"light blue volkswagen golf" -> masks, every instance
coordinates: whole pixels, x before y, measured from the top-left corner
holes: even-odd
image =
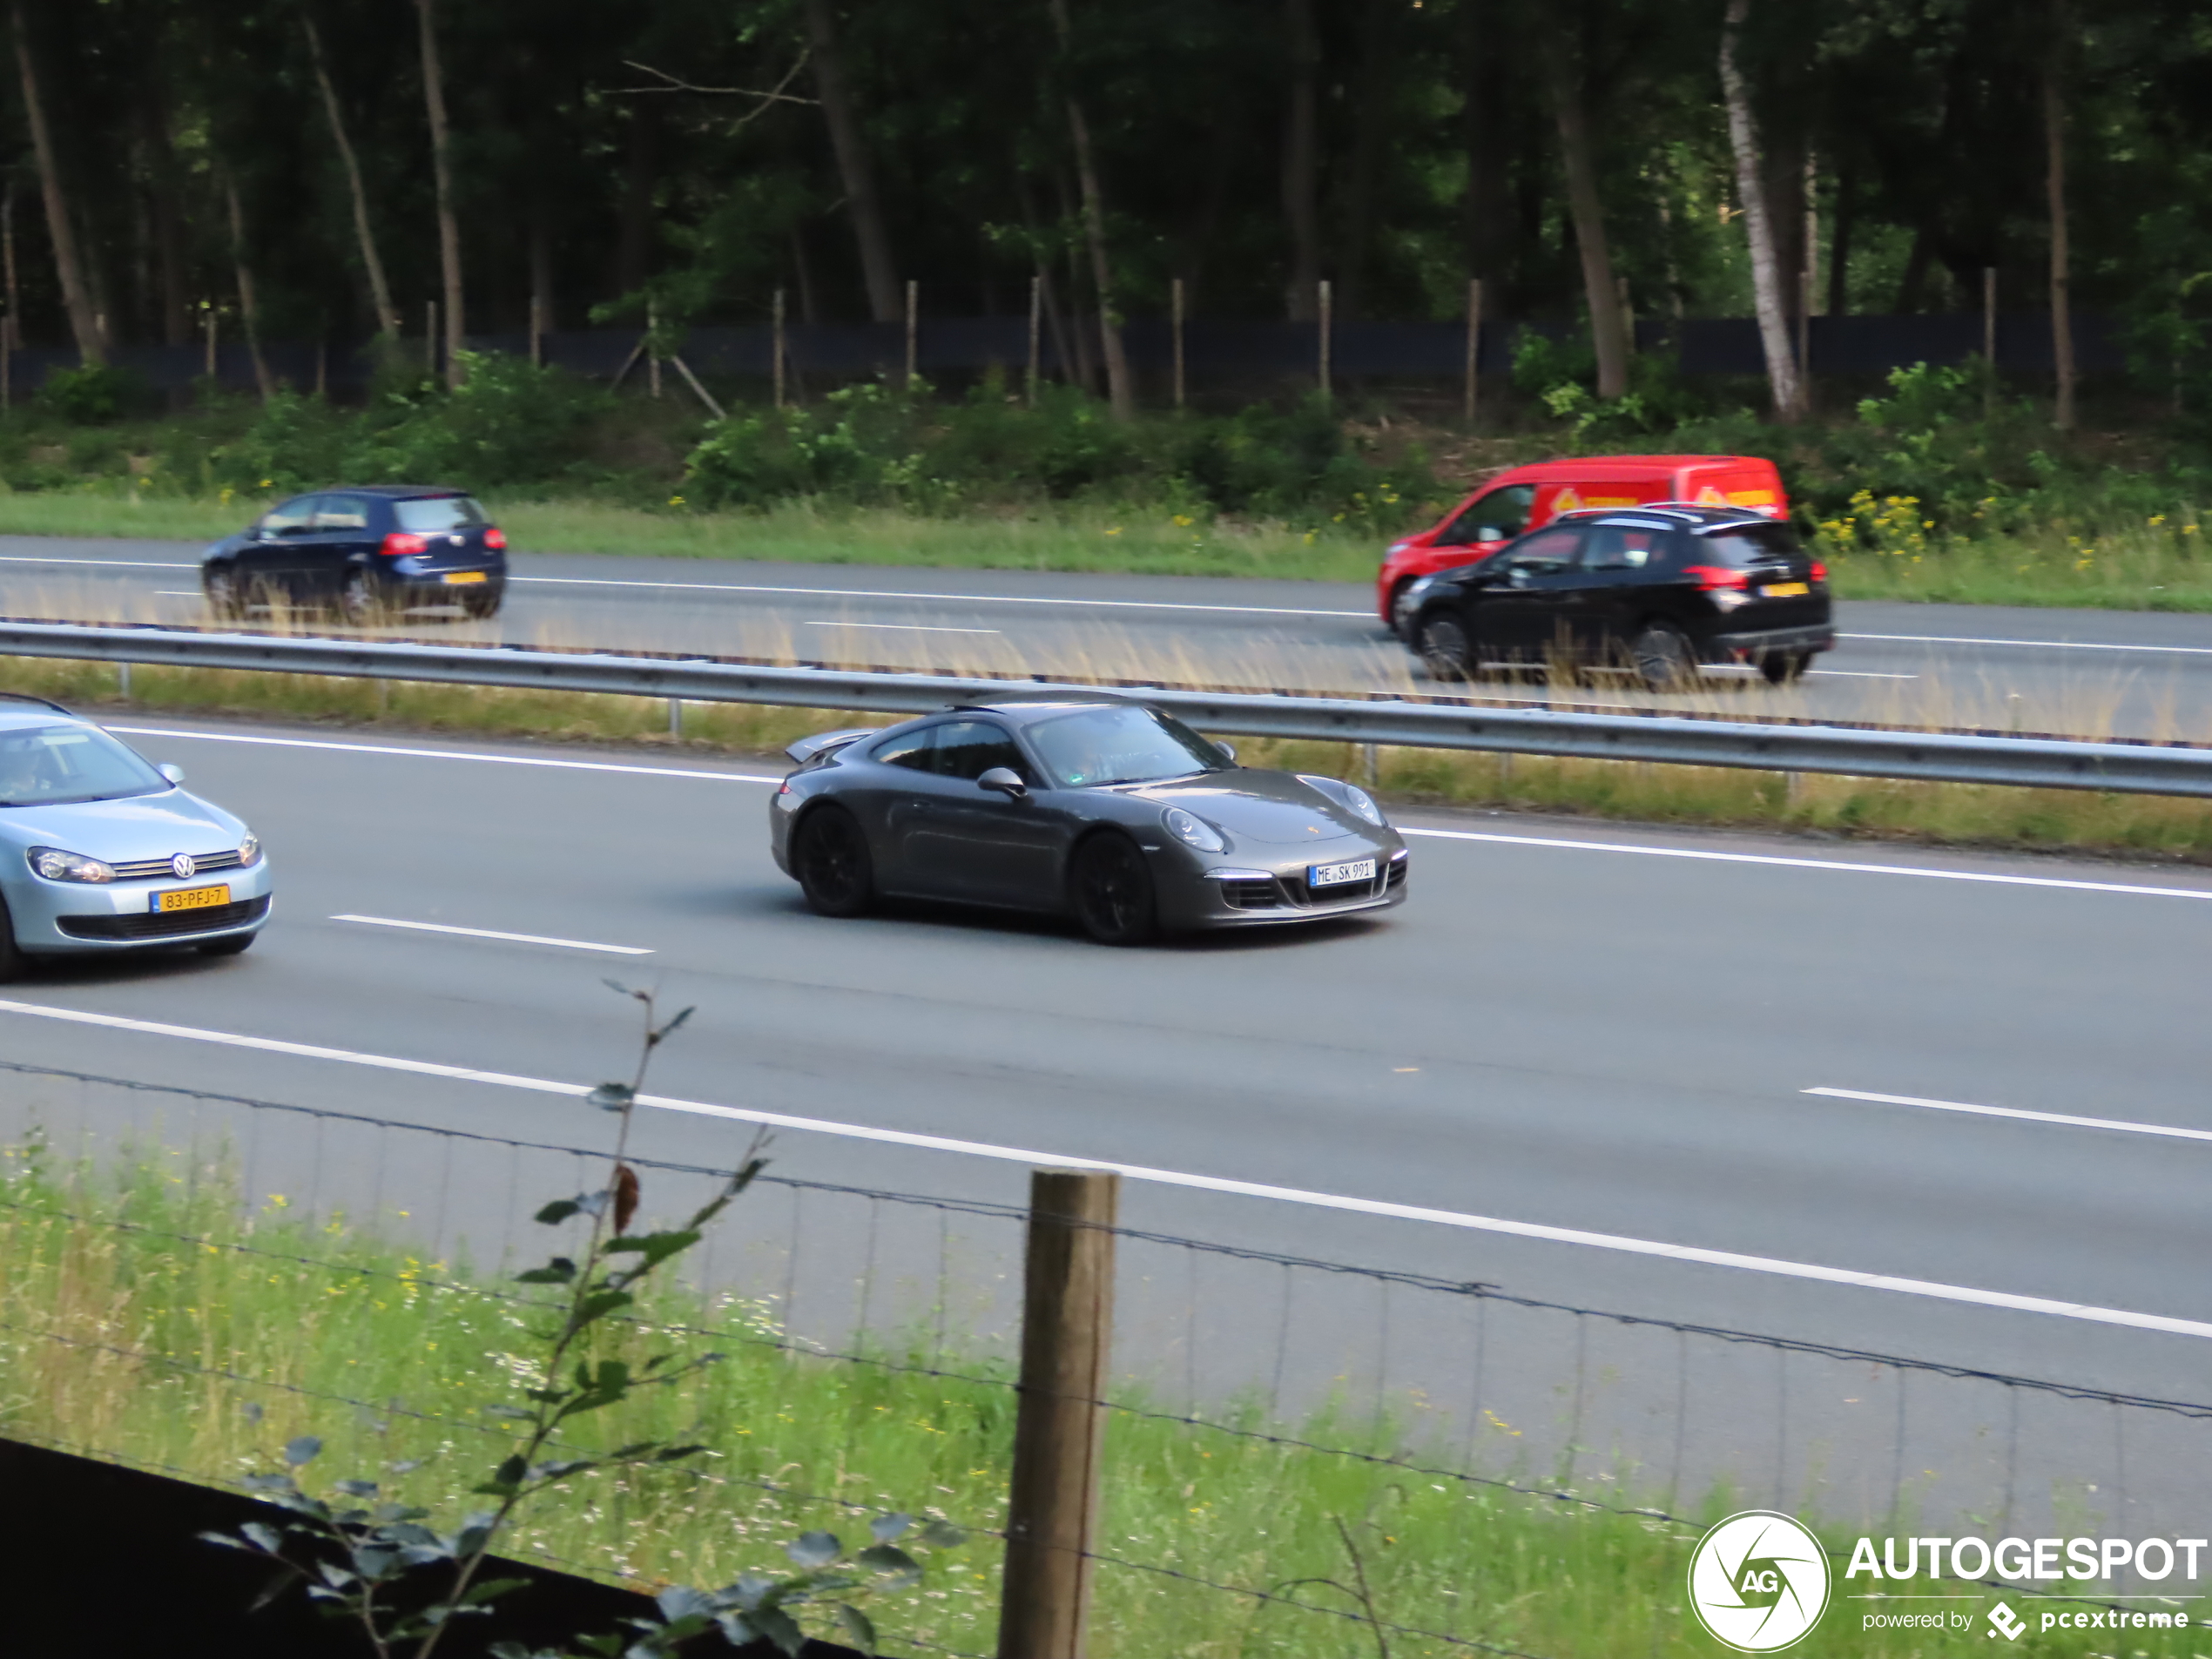
[[[271,904],[270,869],[259,841],[239,819],[184,791],[180,769],[152,764],[98,725],[44,700],[0,692],[0,980],[19,979],[39,958],[161,948],[191,948],[207,954],[233,954],[247,948],[266,921]]]

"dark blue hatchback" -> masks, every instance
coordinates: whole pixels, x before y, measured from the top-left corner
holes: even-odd
[[[469,617],[490,617],[501,607],[507,576],[506,538],[470,495],[450,488],[381,485],[339,489],[294,497],[270,510],[249,528],[211,546],[203,556],[203,588],[210,610],[219,618],[239,619],[255,609],[335,607],[349,622],[365,624],[395,614],[424,610],[457,610]]]

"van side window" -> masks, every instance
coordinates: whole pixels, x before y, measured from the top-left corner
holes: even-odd
[[[1438,545],[1454,546],[1507,539],[1521,535],[1527,525],[1534,495],[1534,486],[1521,483],[1488,491],[1461,511],[1438,537]]]

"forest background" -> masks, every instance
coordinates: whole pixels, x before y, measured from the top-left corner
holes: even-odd
[[[2212,415],[2212,17],[2179,0],[1098,0],[584,3],[580,0],[16,0],[0,156],[7,345],[74,347],[78,364],[11,389],[0,456],[16,528],[109,528],[116,502],[210,505],[336,479],[435,475],[481,489],[665,516],[726,508],[1051,520],[1027,559],[1096,567],[1132,513],[1178,534],[1133,537],[1161,568],[1273,570],[1334,575],[1498,464],[1568,448],[1766,452],[1781,461],[1808,529],[1885,569],[2006,570],[2060,597],[2134,556],[2127,603],[2189,603]],[[1069,372],[1033,400],[1014,375],[793,388],[780,408],[764,381],[651,396],[467,350],[471,335],[647,327],[658,357],[700,325],[902,319],[912,292],[930,316],[1049,314]],[[1486,325],[1517,342],[1510,385],[1490,382],[1473,427],[1452,384],[1201,384],[1179,412],[1120,350],[1123,320],[1183,310],[1198,319],[1463,320],[1477,280]],[[1801,315],[1979,311],[1993,291],[1999,310],[2053,334],[2054,371],[1997,378],[1979,362],[1904,370],[1887,385],[1803,375]],[[210,333],[253,347],[258,393],[160,396],[111,362],[134,343],[195,346]],[[1756,315],[1765,378],[1684,377],[1666,348],[1630,349],[1631,322]],[[262,342],[371,340],[382,365],[365,401],[340,407],[267,372]],[[2084,378],[2053,318],[2103,318],[2128,368]],[[583,539],[623,533],[603,510]]]

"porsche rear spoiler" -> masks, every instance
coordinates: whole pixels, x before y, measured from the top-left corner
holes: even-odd
[[[803,737],[786,747],[785,752],[795,763],[803,765],[818,755],[842,747],[883,730],[880,727],[846,729]]]

